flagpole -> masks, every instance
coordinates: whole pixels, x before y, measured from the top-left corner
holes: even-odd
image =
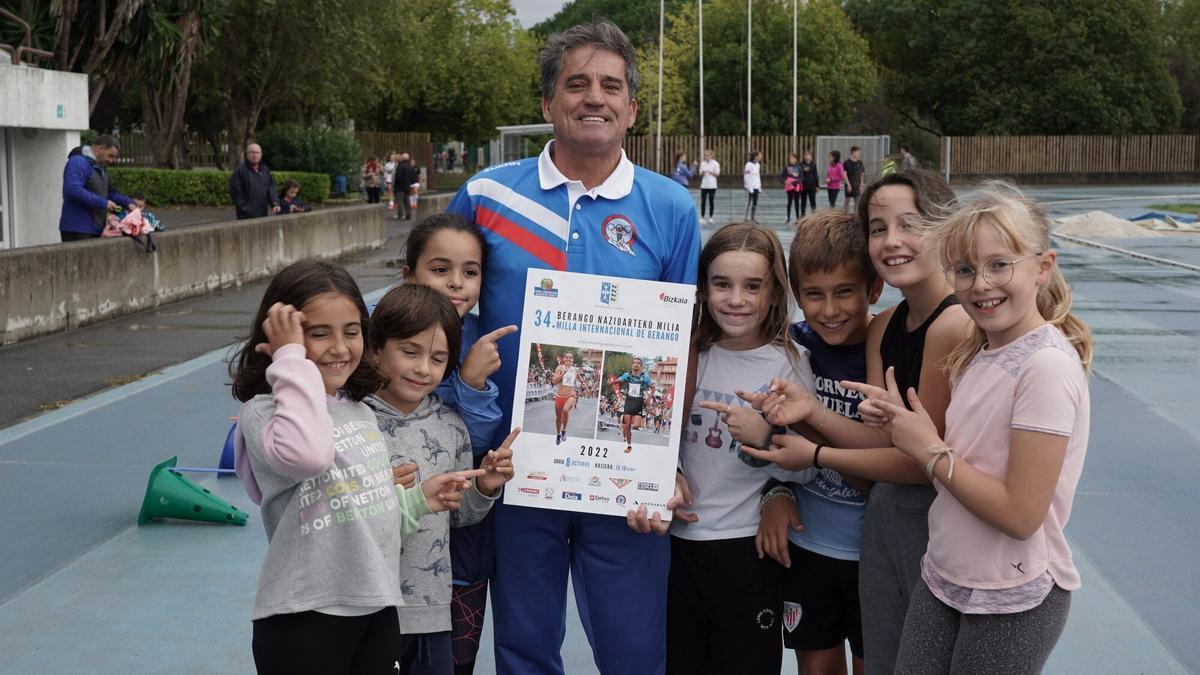
[[[699,75],[700,79],[699,83],[700,105],[699,115],[700,125],[700,145],[697,159],[702,161],[705,145],[705,128],[704,105],[704,52],[703,29],[703,0],[698,0],[698,6],[699,26],[698,30],[699,36]]]
[[[655,162],[655,171],[661,171],[662,128],[662,102],[663,80],[663,51],[664,29],[665,0],[660,0],[659,45],[659,52],[657,96],[657,132]]]
[[[746,115],[747,119],[746,126],[747,139],[746,150],[747,154],[751,151],[752,125],[752,117],[751,113],[752,95],[751,91],[752,85],[752,76],[751,72],[752,68],[751,46],[752,40],[752,4],[751,0],[747,0],[747,106]]]

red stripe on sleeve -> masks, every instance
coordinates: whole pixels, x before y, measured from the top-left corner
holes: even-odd
[[[545,263],[551,268],[561,271],[566,271],[566,262],[565,251],[556,248],[544,240],[494,211],[482,206],[476,206],[476,221],[480,226],[496,233]]]

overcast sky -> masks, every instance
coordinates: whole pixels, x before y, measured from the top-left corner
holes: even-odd
[[[513,6],[516,11],[517,18],[523,27],[529,28],[559,11],[565,3],[565,0],[511,0]]]

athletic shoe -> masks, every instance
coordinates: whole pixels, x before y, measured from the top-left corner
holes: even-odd
[[[629,453],[631,453],[632,449],[630,445],[627,445],[624,452],[628,454]]]
[[[562,434],[560,433],[556,433],[556,446],[561,444],[562,440]]]

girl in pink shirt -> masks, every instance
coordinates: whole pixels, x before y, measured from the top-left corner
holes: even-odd
[[[826,185],[830,208],[834,207],[841,189],[842,182],[846,177],[843,165],[842,166],[840,151],[834,150],[829,153],[830,164],[827,170],[826,179]]]
[[[953,388],[943,439],[912,388],[906,392],[912,411],[903,406],[890,369],[887,396],[862,403],[889,416],[893,444],[926,469],[938,493],[929,513],[929,545],[921,567],[922,582],[913,594],[905,621],[895,672],[1040,672],[1065,626],[1072,591],[1081,585],[1063,530],[1068,520],[1087,448],[1089,417],[1088,373],[1092,357],[1093,337],[1085,324],[1070,313],[1071,294],[1050,247],[1049,224],[1043,211],[1010,186],[996,185],[961,203],[958,209],[936,226],[940,258],[958,299],[976,325],[971,335],[949,356],[947,365]]]

